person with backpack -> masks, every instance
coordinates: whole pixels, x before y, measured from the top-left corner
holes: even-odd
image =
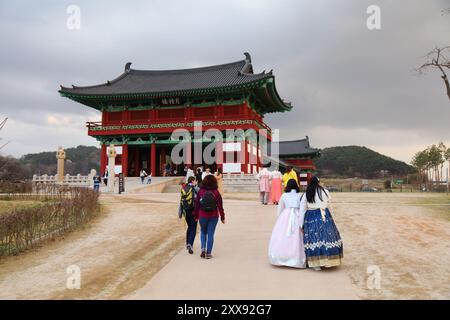
[[[210,259],[213,257],[211,253],[213,247],[215,230],[220,216],[221,223],[225,224],[225,216],[222,198],[218,190],[217,180],[214,175],[210,174],[203,179],[202,184],[195,200],[194,211],[195,219],[200,222],[201,234],[201,258]]]
[[[193,245],[195,238],[197,230],[197,221],[194,216],[194,202],[197,194],[199,190],[196,185],[195,177],[188,177],[188,183],[181,188],[180,213],[179,218],[181,219],[183,215],[184,215],[187,226],[186,237],[186,249],[188,250],[189,254],[193,254]]]

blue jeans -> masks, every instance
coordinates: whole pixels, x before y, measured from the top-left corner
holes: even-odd
[[[192,247],[194,242],[197,230],[197,221],[195,221],[195,218],[192,212],[188,211],[190,212],[186,212],[185,219],[187,224],[186,239],[186,245],[190,245]]]
[[[206,250],[207,254],[211,254],[213,246],[214,240],[214,235],[217,224],[219,219],[218,217],[214,217],[208,218],[203,217],[199,219],[201,230],[201,245],[202,251]]]

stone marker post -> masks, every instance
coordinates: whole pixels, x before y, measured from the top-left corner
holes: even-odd
[[[108,192],[114,193],[115,173],[115,162],[116,152],[115,148],[113,144],[111,144],[108,149]]]
[[[66,156],[64,149],[60,146],[57,151],[56,153],[57,163],[57,170],[56,181],[59,183],[63,183],[64,179],[64,163]]]
[[[91,169],[89,174],[88,175],[88,184],[89,186],[93,186],[94,184],[93,178],[96,176],[97,172],[95,169]]]

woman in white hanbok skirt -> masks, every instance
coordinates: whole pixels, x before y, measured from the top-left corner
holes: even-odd
[[[292,179],[287,182],[285,190],[279,201],[278,208],[278,217],[275,225],[273,229],[269,245],[269,260],[272,265],[299,268],[306,268],[306,259],[303,241],[302,229],[304,216],[302,216],[300,208],[301,198],[299,191],[299,187],[296,180]]]

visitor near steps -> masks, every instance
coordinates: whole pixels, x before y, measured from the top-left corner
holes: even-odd
[[[214,242],[214,236],[219,217],[224,224],[225,222],[225,215],[223,207],[222,198],[218,190],[217,181],[214,175],[210,174],[204,177],[199,191],[195,200],[194,211],[195,220],[200,222],[201,253],[200,257],[208,259],[212,258],[212,250]]]
[[[271,172],[271,183],[270,200],[273,204],[278,205],[279,202],[283,191],[282,180],[282,175],[280,171],[276,170],[275,170]]]
[[[140,171],[140,174],[141,184],[144,184],[145,178],[147,175],[146,171],[143,169]]]
[[[329,191],[322,187],[318,178],[313,176],[308,186],[306,192],[301,201],[300,215],[304,215],[304,221],[303,225],[304,231],[304,235],[303,239],[308,267],[318,270],[322,267],[332,267],[340,265],[343,257],[343,244],[339,232],[331,215],[329,208],[329,203],[331,199]]]
[[[287,183],[285,190],[279,201],[277,212],[278,217],[275,225],[273,229],[269,245],[269,260],[272,265],[299,268],[306,268],[306,259],[303,241],[302,229],[303,223],[303,214],[305,213],[300,210],[301,198],[299,191],[299,187],[297,183],[294,179],[290,179]]]
[[[298,180],[297,173],[293,170],[292,166],[288,166],[286,169],[286,172],[284,173],[282,177],[282,181],[283,187],[286,187],[287,183],[290,179],[294,179],[298,184]]]
[[[195,175],[193,170],[189,167],[188,167],[186,171],[186,183],[188,183],[190,177],[194,177],[195,179]]]
[[[261,200],[262,205],[267,205],[268,203],[270,191],[270,182],[271,174],[268,170],[267,168],[263,168],[257,175],[258,180],[259,184],[259,189]]]
[[[216,177],[218,185],[218,190],[219,192],[223,197],[224,193],[223,176],[223,172],[221,168],[217,168],[217,170],[214,174],[215,178]]]

